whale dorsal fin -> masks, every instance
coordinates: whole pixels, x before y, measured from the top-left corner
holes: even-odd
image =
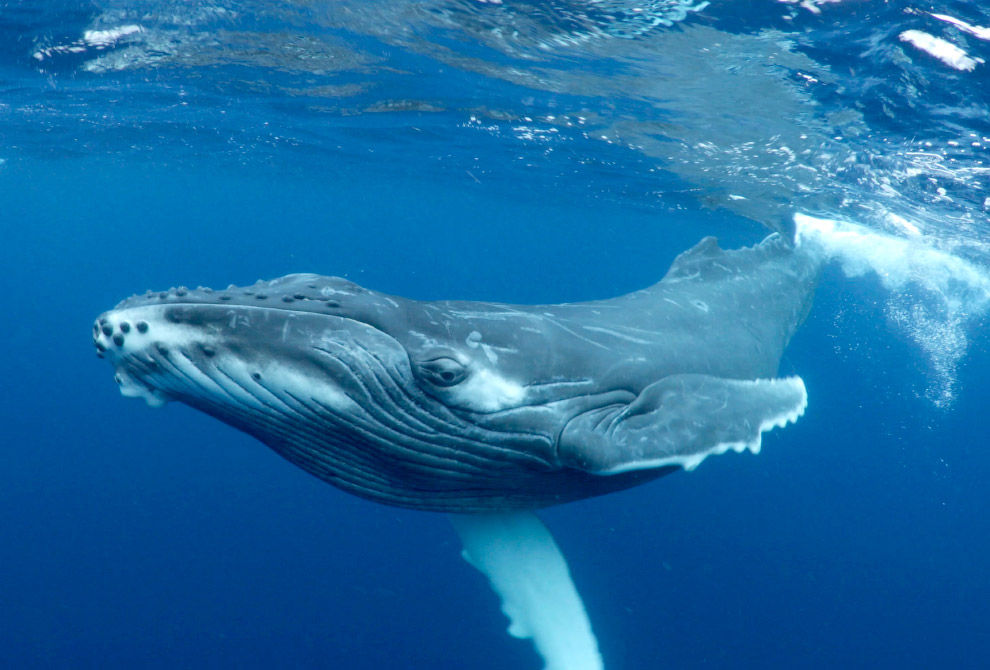
[[[715,237],[705,237],[694,246],[678,255],[673,262],[663,280],[668,283],[681,280],[697,280],[710,281],[735,274],[751,273],[754,267],[761,265],[771,258],[792,253],[792,246],[785,238],[778,234],[772,234],[753,247],[731,250],[723,250]]]

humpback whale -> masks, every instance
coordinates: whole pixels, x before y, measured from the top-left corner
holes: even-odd
[[[556,543],[531,510],[628,488],[681,469],[692,470],[711,454],[760,449],[762,432],[798,420],[808,399],[800,377],[776,377],[783,350],[808,312],[821,267],[818,259],[776,233],[753,247],[725,251],[710,237],[677,257],[664,277],[651,287],[611,299],[552,305],[516,305],[488,302],[415,300],[373,291],[341,278],[302,273],[224,290],[177,288],[130,297],[96,319],[92,333],[98,355],[112,363],[121,392],[158,407],[171,400],[184,403],[253,436],[302,469],[350,493],[388,505],[449,513],[463,542],[465,558],[486,575],[501,598],[513,635],[532,638],[549,670],[597,670],[603,666],[588,619]]]

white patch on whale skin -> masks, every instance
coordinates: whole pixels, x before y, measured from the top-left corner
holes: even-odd
[[[420,346],[426,349],[441,348],[446,343],[433,336],[416,331],[409,331],[408,335],[418,341]]]
[[[128,354],[148,346],[153,343],[161,343],[168,347],[180,348],[194,344],[216,344],[216,337],[208,336],[202,329],[170,322],[165,317],[166,306],[154,305],[150,306],[132,307],[123,310],[110,312],[104,316],[114,332],[120,332],[120,323],[127,321],[131,330],[126,334],[123,346],[117,347],[111,345],[108,354],[114,353],[116,349]],[[149,325],[147,332],[142,333],[136,328],[136,324],[143,321]]]
[[[519,384],[507,379],[488,369],[480,369],[472,374],[468,379],[453,390],[450,397],[457,406],[480,412],[493,412],[521,405],[526,399],[526,389]]]
[[[477,331],[472,331],[465,340],[468,347],[473,348],[481,348],[489,362],[494,365],[497,364],[499,358],[495,348],[483,342],[481,333]],[[503,348],[502,350],[512,353],[516,353],[516,350]]]
[[[206,396],[232,399],[241,404],[262,409],[265,403],[256,396],[257,391],[264,390],[270,398],[287,405],[291,402],[289,395],[304,401],[316,401],[327,407],[343,412],[361,410],[356,403],[328,380],[315,380],[285,365],[272,361],[250,362],[226,352],[219,336],[211,336],[202,329],[169,322],[165,317],[166,306],[155,305],[130,308],[105,314],[106,322],[113,332],[110,337],[99,331],[98,339],[106,348],[104,355],[113,364],[122,396],[143,398],[149,406],[160,407],[170,399],[167,388],[186,380],[189,391]],[[165,390],[158,389],[130,374],[125,356],[139,353],[159,344],[178,354],[169,358],[169,365],[181,371],[182,375],[172,377]],[[178,352],[187,351],[205,345],[216,349],[216,354],[210,365],[223,372],[219,375],[207,374]],[[124,335],[123,345],[116,345],[111,338],[118,333]],[[148,323],[147,332],[140,332],[135,325],[140,322]],[[289,325],[287,321],[281,333],[281,340],[286,341]],[[123,321],[131,326],[125,335],[119,328]]]
[[[164,393],[156,389],[151,388],[144,384],[133,379],[121,366],[116,368],[115,380],[117,381],[121,395],[125,397],[132,397],[144,399],[148,406],[154,408],[159,408],[165,405],[169,401],[169,397]]]
[[[613,330],[601,327],[584,325],[582,329],[587,331],[599,333],[607,335],[637,344],[642,344],[646,345],[651,343],[650,341],[639,338],[633,337],[629,335],[617,332]]]
[[[128,370],[125,356],[139,353],[154,345],[160,344],[170,349],[180,350],[195,345],[215,345],[217,338],[208,336],[200,329],[169,322],[164,317],[165,306],[155,305],[129,308],[105,314],[106,324],[113,332],[108,336],[101,331],[96,335],[97,341],[105,347],[104,356],[115,367],[115,376],[123,396],[143,398],[150,407],[162,407],[169,399],[168,394],[158,389],[150,388],[147,384],[135,379]],[[118,334],[124,337],[123,344],[117,345],[112,338]],[[141,332],[136,325],[142,322],[148,324],[147,332]],[[121,329],[121,324],[126,322],[130,327],[125,334]]]
[[[257,383],[282,399],[282,393],[287,393],[303,401],[315,401],[326,407],[339,411],[355,413],[363,410],[358,404],[327,379],[316,380],[287,366],[279,364],[269,364],[260,371],[261,378]]]
[[[501,322],[516,319],[530,320],[535,317],[527,312],[523,312],[507,309],[499,311],[471,311],[460,309],[450,309],[447,314],[449,317],[466,321],[496,321]]]

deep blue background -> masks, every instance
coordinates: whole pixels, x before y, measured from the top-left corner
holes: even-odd
[[[576,188],[518,197],[467,178],[440,182],[353,166],[338,171],[159,165],[137,160],[22,160],[1,166],[0,200],[3,204],[4,350],[0,363],[0,668],[473,668],[484,670],[540,667],[528,644],[509,639],[493,593],[459,555],[458,541],[443,516],[384,508],[347,496],[288,465],[258,443],[182,406],[155,411],[119,395],[109,366],[95,358],[89,335],[92,318],[130,293],[179,284],[227,285],[299,271],[344,275],[369,287],[419,298],[454,297],[530,302],[601,298],[646,285],[661,277],[673,256],[705,234],[718,234],[726,247],[752,243],[764,232],[745,222],[697,212],[658,222],[656,213],[597,200]],[[916,395],[926,384],[920,354],[887,327],[879,287],[828,271],[812,315],[785,357],[782,373],[801,373],[811,393],[808,414],[795,425],[766,435],[761,456],[727,454],[633,491],[545,511],[585,599],[610,670],[657,668],[979,668],[990,655],[990,538],[986,490],[990,464],[984,432],[988,342],[979,332],[962,372],[960,400],[944,413]]]

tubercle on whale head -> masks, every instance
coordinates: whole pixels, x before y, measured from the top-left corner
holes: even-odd
[[[255,308],[332,316],[362,315],[377,310],[376,294],[346,279],[312,274],[294,274],[267,281],[260,280],[249,286],[231,285],[221,291],[203,286],[191,289],[181,285],[164,291],[149,291],[129,297],[98,318],[93,327],[93,339],[98,358],[111,358],[117,370],[116,377],[124,395],[144,397],[152,405],[159,406],[169,399],[161,390],[150,389],[136,380],[132,365],[154,366],[153,357],[168,355],[169,344],[162,340],[200,342],[195,348],[205,356],[211,356],[216,350],[215,342],[211,344],[205,332],[197,333],[190,330],[198,319],[209,318],[202,307]],[[136,342],[147,348],[150,342],[157,348],[147,356],[135,358],[132,346]],[[130,357],[131,371],[121,363],[125,354]],[[218,323],[212,330],[217,331],[223,328]],[[146,312],[144,318],[138,314],[142,309]]]
[[[366,289],[344,278],[305,273],[287,275],[273,280],[259,280],[252,285],[242,286],[229,285],[226,289],[214,289],[202,286],[192,289],[182,286],[174,287],[164,291],[148,291],[127,298],[116,305],[114,311],[132,307],[159,304],[163,305],[189,303],[204,304],[252,305],[273,308],[282,307],[296,311],[307,311],[334,310],[341,307],[341,299],[370,293]]]
[[[93,342],[99,358],[109,359],[115,370],[114,379],[125,397],[142,397],[150,407],[160,407],[170,400],[168,394],[146,383],[133,373],[133,366],[137,365],[148,371],[156,370],[159,364],[152,355],[137,357],[132,353],[142,349],[155,348],[157,354],[163,356],[169,354],[165,344],[152,340],[159,334],[149,321],[149,315],[137,311],[123,312],[115,309],[101,314],[93,325]],[[129,365],[124,361],[129,357],[133,359]]]

